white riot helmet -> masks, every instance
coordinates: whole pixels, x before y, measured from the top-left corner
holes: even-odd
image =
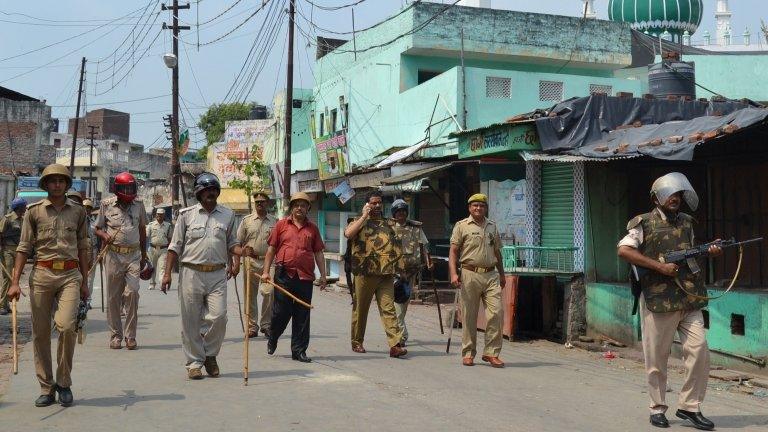
[[[686,176],[678,172],[673,172],[656,179],[651,188],[651,195],[656,197],[660,205],[663,205],[669,197],[676,193],[681,192],[685,201],[692,211],[696,211],[699,203],[699,199],[695,191]]]

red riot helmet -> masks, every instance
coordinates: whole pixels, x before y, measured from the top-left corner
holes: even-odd
[[[140,271],[140,279],[143,280],[149,280],[151,279],[154,272],[154,268],[151,263],[147,261]]]
[[[137,197],[137,184],[134,176],[128,172],[122,172],[115,177],[114,188],[114,193],[120,201],[128,203],[132,202]]]

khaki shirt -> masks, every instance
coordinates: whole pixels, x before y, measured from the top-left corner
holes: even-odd
[[[169,250],[175,252],[179,257],[181,263],[200,265],[200,264],[213,265],[228,264],[229,251],[239,244],[235,230],[235,215],[231,209],[218,205],[209,213],[199,204],[181,210],[175,227]]]
[[[142,201],[137,199],[132,202],[124,209],[118,202],[117,197],[111,197],[101,201],[99,214],[94,227],[106,231],[108,235],[114,239],[113,244],[117,246],[139,246],[139,229],[142,229],[146,224],[146,214],[144,205]]]
[[[87,220],[84,208],[68,199],[61,210],[56,209],[47,198],[29,206],[23,220],[21,238],[17,251],[29,255],[34,248],[36,252],[36,260],[79,260],[78,251],[89,248],[89,244],[87,228]]]
[[[243,219],[238,228],[237,233],[237,239],[243,247],[248,246],[254,249],[254,251],[258,256],[261,261],[266,254],[268,247],[267,241],[272,230],[277,222],[277,220],[274,216],[267,214],[263,219],[254,212]]]
[[[20,219],[15,211],[12,211],[0,219],[0,234],[3,238],[3,244],[6,246],[16,246],[19,241],[18,235],[20,234],[22,220]]]
[[[151,246],[156,246],[163,247],[169,245],[171,233],[171,226],[169,222],[165,221],[161,224],[156,221],[158,220],[154,220],[148,224],[146,228],[146,234]]]
[[[495,222],[486,218],[484,223],[480,224],[476,223],[471,216],[456,223],[453,230],[450,241],[451,245],[458,246],[460,253],[459,262],[463,265],[469,265],[488,268],[496,266],[497,262],[495,252],[501,248],[501,240]]]

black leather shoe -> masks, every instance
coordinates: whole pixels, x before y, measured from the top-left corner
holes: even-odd
[[[650,415],[650,422],[653,426],[661,428],[667,428],[671,427],[664,413],[657,413],[659,414],[654,414]]]
[[[52,405],[55,401],[55,393],[51,393],[53,394],[44,394],[39,396],[35,401],[35,406],[38,407],[46,407]]]
[[[699,412],[694,412],[682,410],[677,409],[676,416],[681,419],[690,421],[695,428],[702,430],[713,430],[715,427],[714,423],[709,420],[705,417]]]
[[[59,402],[61,406],[68,407],[73,404],[73,395],[70,388],[57,387],[57,391],[59,395]]]
[[[303,352],[298,354],[293,354],[292,357],[293,360],[301,362],[308,363],[312,362],[312,359],[306,356],[306,353]]]
[[[267,343],[267,351],[268,355],[273,355],[276,349],[277,345],[277,341],[272,341],[272,339],[269,339]]]

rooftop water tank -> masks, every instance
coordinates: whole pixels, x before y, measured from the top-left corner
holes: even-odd
[[[266,106],[262,105],[252,105],[251,108],[249,118],[252,120],[257,120],[266,119],[267,117],[267,110]]]
[[[695,66],[693,62],[684,62],[677,60],[665,60],[660,63],[654,64],[649,66],[648,78],[649,82],[649,93],[658,98],[665,99],[669,96],[694,99],[696,98],[695,74]]]

